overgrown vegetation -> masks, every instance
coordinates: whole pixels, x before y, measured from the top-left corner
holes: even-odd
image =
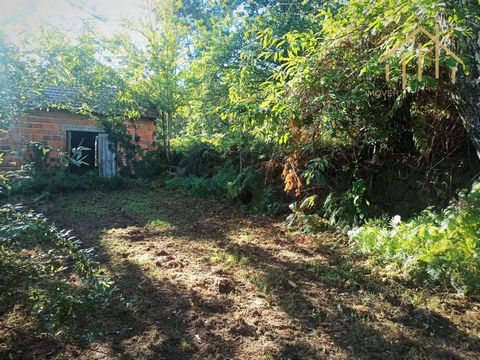
[[[53,194],[67,192],[83,191],[96,189],[101,190],[109,190],[120,189],[125,186],[125,182],[119,177],[111,179],[102,178],[96,172],[91,172],[84,175],[77,175],[61,169],[56,171],[47,171],[23,176],[20,178],[15,178],[10,181],[10,185],[0,192],[3,195],[13,194],[14,195],[41,195],[42,193]]]
[[[477,296],[480,291],[480,109],[479,62],[480,6],[477,0],[398,0],[303,1],[245,0],[200,1],[152,0],[140,17],[126,20],[122,30],[110,37],[101,37],[88,27],[76,39],[49,29],[17,47],[0,35],[0,135],[6,136],[19,117],[34,109],[64,109],[98,121],[117,148],[118,177],[107,181],[93,172],[78,177],[65,169],[65,165],[85,166],[82,147],[61,156],[62,169],[53,169],[52,149],[44,139],[27,142],[24,155],[28,163],[20,168],[0,174],[0,196],[4,203],[17,196],[36,204],[49,194],[90,190],[116,190],[132,184],[155,189],[180,190],[194,196],[227,199],[258,214],[287,215],[286,224],[290,230],[310,234],[350,234],[352,249],[368,256],[370,265],[383,275],[406,280],[413,285]],[[40,317],[50,332],[70,331],[69,319],[84,308],[91,313],[111,303],[109,281],[102,278],[83,249],[36,214],[7,205],[2,208],[0,265],[10,289],[1,295],[21,300],[22,306]],[[175,224],[153,212],[154,202],[121,192],[112,196],[112,202],[122,217],[132,216],[152,233],[175,229]],[[301,275],[283,271],[288,267],[273,266],[251,281],[263,294],[275,294],[279,288],[293,287]],[[127,135],[127,124],[133,125],[146,114],[157,119],[155,151],[143,152],[138,138]],[[322,277],[332,285],[357,275],[347,269],[334,270],[322,263],[312,263],[304,276]],[[218,251],[209,260],[228,269],[255,262],[240,252]],[[75,90],[71,98],[51,101],[44,96],[45,88],[52,85]],[[82,218],[102,217],[108,208],[81,206],[66,209]],[[287,313],[301,301],[288,297]],[[190,342],[183,339],[179,347],[190,352]],[[313,319],[321,318],[321,313],[310,309]],[[0,161],[12,150],[8,144]],[[17,276],[22,279],[15,288],[13,281]]]
[[[480,286],[480,183],[476,182],[470,191],[461,192],[458,200],[452,201],[448,207],[438,213],[429,209],[425,210],[422,214],[410,220],[403,221],[397,216],[391,219],[389,223],[378,220],[371,221],[361,227],[351,231],[351,238],[357,249],[361,252],[372,255],[373,262],[384,267],[387,273],[391,273],[397,276],[405,276],[421,285],[450,287],[461,293],[479,293]]]
[[[172,143],[172,161],[169,170],[162,168],[160,174],[165,177],[164,184],[167,189],[180,189],[197,196],[213,196],[230,200],[246,206],[253,211],[274,214],[285,211],[287,207],[287,198],[279,188],[281,181],[271,169],[267,168],[262,160],[267,145],[260,141],[252,139],[239,139],[233,138],[228,141],[223,139],[209,140],[193,140],[188,138],[182,141],[178,140]],[[248,144],[252,147],[243,150],[239,153],[238,149]]]
[[[105,270],[98,266],[93,257],[93,249],[83,248],[78,240],[67,231],[58,229],[48,223],[42,215],[27,210],[18,205],[5,205],[0,208],[0,277],[2,288],[0,295],[2,317],[7,318],[19,312],[26,314],[27,321],[39,320],[40,324],[36,331],[38,335],[45,334],[62,339],[74,336],[87,336],[88,334],[76,333],[77,323],[102,312],[106,309],[118,305],[119,297],[113,284],[107,275]]]

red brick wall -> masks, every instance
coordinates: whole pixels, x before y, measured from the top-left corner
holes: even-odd
[[[145,119],[141,119],[131,123],[132,122],[127,123],[127,129],[128,133],[133,135],[134,139],[136,134],[139,138],[138,145],[140,145],[142,149],[146,150],[150,150],[154,148],[155,136],[155,122],[151,120]]]
[[[0,138],[0,151],[4,153],[4,162],[1,166],[5,168],[15,167],[21,164],[24,159],[23,151],[28,141],[37,141],[50,146],[56,150],[63,152],[67,151],[67,130],[87,130],[102,132],[101,126],[96,122],[84,116],[74,114],[67,111],[57,110],[50,111],[35,111],[18,119],[14,125],[13,129]],[[132,136],[134,143],[135,135],[139,136],[138,143],[144,150],[149,150],[154,147],[155,137],[155,124],[153,120],[147,119],[141,119],[132,123],[127,123],[127,130]],[[57,151],[53,151],[50,156],[54,158],[59,156]]]

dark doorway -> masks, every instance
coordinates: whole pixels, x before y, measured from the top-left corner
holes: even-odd
[[[68,146],[68,150],[71,155],[72,148],[77,148],[81,146],[89,149],[87,150],[83,150],[82,155],[83,161],[87,164],[83,164],[80,166],[70,163],[69,166],[71,172],[79,174],[82,174],[96,167],[96,139],[98,134],[97,132],[75,131],[67,131]]]

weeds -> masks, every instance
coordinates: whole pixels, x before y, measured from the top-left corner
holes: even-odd
[[[25,211],[19,206],[6,205],[0,208],[0,278],[3,288],[0,297],[1,302],[6,305],[6,313],[21,308],[40,320],[41,328],[58,337],[66,336],[73,328],[75,318],[102,311],[113,305],[113,300],[116,289],[111,281],[101,268],[97,267],[92,256],[92,249],[82,249],[79,241],[69,235],[69,231],[60,231],[53,226],[47,224],[47,220],[38,214]]]
[[[154,219],[148,222],[146,226],[149,229],[158,230],[166,228],[170,226],[170,223],[166,220],[159,218],[155,219]]]
[[[125,185],[122,179],[117,177],[110,179],[102,178],[97,174],[92,172],[84,175],[75,175],[65,171],[49,171],[11,179],[9,187],[4,189],[0,194],[4,196],[13,195],[37,195],[45,192],[53,194],[67,192],[73,192],[91,190],[116,190],[124,187]]]
[[[233,251],[219,251],[210,257],[210,262],[217,264],[223,264],[227,268],[239,267],[243,266],[247,266],[251,263],[251,259],[247,256],[243,254]]]
[[[450,287],[461,293],[479,293],[480,286],[480,183],[476,182],[470,192],[464,191],[460,193],[458,200],[452,201],[448,207],[440,212],[434,212],[428,209],[418,216],[409,221],[404,222],[398,217],[394,217],[390,223],[378,220],[370,222],[360,228],[349,233],[356,249],[360,252],[370,254],[375,263],[385,265],[386,270],[393,274],[406,276],[418,284]]]

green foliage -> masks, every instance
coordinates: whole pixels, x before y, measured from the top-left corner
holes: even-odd
[[[208,178],[196,176],[174,176],[165,181],[165,185],[167,189],[178,189],[186,191],[196,196],[213,196],[237,201],[255,211],[266,213],[275,214],[281,211],[285,208],[284,204],[280,198],[272,188],[265,187],[261,180],[261,175],[251,170],[253,169],[246,169],[238,174],[230,168],[220,168],[214,176]]]
[[[213,146],[206,142],[194,139],[186,139],[188,140],[178,144],[174,147],[174,154],[181,159],[178,163],[178,165],[182,170],[184,174],[188,176],[192,175],[195,176],[208,177],[213,175],[215,168],[221,165],[224,161],[219,151]]]
[[[123,180],[119,177],[108,179],[101,177],[96,172],[91,172],[84,175],[75,175],[63,170],[35,173],[28,176],[23,176],[14,180],[10,181],[8,192],[6,191],[1,195],[33,195],[45,192],[53,194],[57,193],[79,191],[95,189],[104,190],[114,190],[119,189],[125,186]]]
[[[366,212],[366,207],[369,206],[369,202],[365,198],[365,194],[366,188],[365,183],[362,179],[358,179],[352,182],[351,189],[339,195],[336,195],[332,193],[328,195],[323,205],[324,216],[328,218],[330,224],[334,225],[353,226],[358,225],[365,220]]]
[[[378,264],[387,265],[386,269],[391,272],[407,276],[420,284],[452,287],[459,292],[471,292],[476,293],[480,291],[480,182],[475,182],[470,191],[461,192],[458,200],[452,202],[447,208],[440,212],[433,212],[427,209],[419,216],[405,222],[400,221],[399,217],[394,217],[389,224],[378,221],[372,221],[350,233],[353,242],[358,251],[369,254]]]
[[[52,149],[50,146],[43,144],[39,142],[31,141],[27,143],[26,151],[27,155],[27,160],[32,163],[34,170],[38,172],[41,171],[45,171],[48,167],[49,154],[51,153]]]
[[[165,181],[166,189],[180,189],[198,196],[214,196],[235,201],[247,206],[254,211],[271,213],[273,214],[282,211],[285,207],[282,199],[268,181],[266,171],[261,167],[264,163],[264,151],[266,146],[263,142],[248,138],[232,135],[228,137],[205,139],[198,139],[187,137],[177,139],[173,142],[172,161],[172,168],[176,169],[175,173],[167,172],[168,177]],[[249,144],[250,148],[243,148]]]
[[[17,311],[19,307],[41,320],[42,328],[59,337],[65,336],[74,329],[76,318],[83,318],[103,311],[112,306],[116,290],[111,281],[96,264],[92,256],[92,249],[82,248],[81,243],[70,235],[70,231],[61,231],[50,225],[42,215],[24,210],[21,206],[5,205],[0,208],[0,278],[2,285],[0,299],[8,311]]]
[[[218,195],[224,193],[226,184],[218,181],[218,177],[209,178],[205,178],[194,176],[185,177],[179,176],[174,176],[166,181],[165,184],[167,189],[177,189],[186,191],[194,195],[203,197],[206,196]]]
[[[214,254],[210,257],[210,261],[214,264],[222,264],[226,268],[233,268],[250,265],[251,259],[247,255],[234,251],[219,251]]]
[[[150,179],[160,175],[164,175],[166,173],[170,170],[171,166],[165,156],[164,150],[162,148],[146,152],[143,156],[142,159],[133,161],[132,166],[129,170],[130,177],[135,177],[143,179]]]
[[[33,106],[39,106],[42,102],[42,92],[46,84],[48,77],[46,76],[47,70],[37,65],[35,56],[23,56],[20,50],[16,47],[8,42],[4,35],[0,32],[0,136],[3,136],[2,132],[12,126],[12,122],[20,115]]]
[[[89,165],[88,163],[84,161],[87,157],[87,155],[84,155],[84,151],[88,151],[92,149],[83,146],[79,146],[71,149],[71,153],[68,159],[69,163],[70,163],[78,167],[80,167],[83,165]]]
[[[146,227],[151,229],[158,230],[163,229],[169,227],[170,223],[166,220],[159,218],[157,218],[152,220],[147,223]]]
[[[345,231],[364,222],[366,218],[369,202],[365,198],[366,186],[362,179],[353,180],[351,187],[348,191],[339,194],[331,193],[327,196],[322,206],[318,209],[318,196],[314,195],[306,198],[299,204],[296,202],[290,205],[291,214],[287,218],[286,223],[289,228],[297,228],[306,233],[315,233],[334,228],[340,229]]]
[[[334,167],[328,159],[324,158],[314,158],[307,163],[306,170],[302,174],[302,176],[305,180],[307,186],[315,184],[325,184],[325,173],[327,169]]]

